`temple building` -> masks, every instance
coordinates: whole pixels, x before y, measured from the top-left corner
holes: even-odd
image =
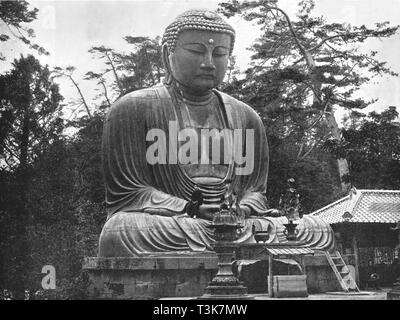
[[[319,217],[329,223],[334,231],[338,248],[341,253],[354,268],[356,280],[361,288],[368,288],[371,283],[371,274],[377,274],[379,278],[378,286],[391,286],[396,278],[400,275],[399,249],[400,245],[400,232],[399,228],[400,216],[400,190],[393,191],[387,190],[357,190],[353,188],[349,195],[311,214]]]

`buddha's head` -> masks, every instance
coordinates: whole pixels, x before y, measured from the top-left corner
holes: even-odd
[[[163,59],[166,70],[166,82],[169,83],[173,82],[186,92],[196,95],[201,95],[207,92],[221,84],[224,78],[227,69],[229,58],[232,52],[235,38],[235,34],[234,29],[215,13],[207,10],[189,10],[180,15],[167,27],[162,40],[163,50]]]

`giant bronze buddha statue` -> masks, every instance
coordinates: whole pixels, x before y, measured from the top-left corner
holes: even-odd
[[[191,10],[180,15],[167,27],[162,41],[164,62],[166,73],[164,84],[130,93],[117,100],[111,108],[106,119],[103,136],[103,161],[106,191],[106,201],[108,216],[100,237],[99,257],[123,257],[185,252],[212,251],[213,233],[208,227],[214,215],[219,209],[228,185],[236,194],[240,194],[235,209],[245,217],[244,226],[237,243],[250,243],[255,241],[251,230],[255,224],[270,234],[269,242],[279,243],[286,241],[283,224],[287,222],[286,217],[271,217],[267,206],[266,193],[269,155],[266,135],[263,123],[257,113],[249,106],[217,90],[224,78],[230,56],[234,47],[235,31],[216,13],[205,10]],[[318,218],[304,216],[298,227],[298,239],[316,249],[329,249],[333,244],[333,234],[330,226]],[[239,132],[240,139],[234,139],[227,132]],[[201,201],[196,201],[192,196],[197,193],[201,194]],[[238,161],[245,153],[247,162]],[[220,151],[218,157],[214,158],[215,151]]]

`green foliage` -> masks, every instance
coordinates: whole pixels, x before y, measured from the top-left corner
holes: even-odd
[[[155,85],[160,82],[161,77],[163,74],[163,67],[161,57],[161,53],[160,36],[153,39],[146,37],[138,37],[126,36],[124,39],[132,46],[132,50],[128,53],[118,52],[115,50],[103,46],[93,47],[88,51],[96,57],[105,61],[105,68],[101,73],[89,72],[85,75],[87,80],[97,79],[99,84],[101,84],[103,93],[109,105],[110,97],[116,98],[132,91]],[[107,91],[105,78],[108,73],[113,75],[111,83]]]
[[[0,132],[0,151],[6,164],[8,169],[13,169],[20,166],[25,166],[30,163],[50,144],[58,138],[63,128],[60,103],[63,99],[59,92],[58,85],[53,82],[48,67],[41,66],[38,60],[30,55],[14,61],[12,70],[3,75],[0,75],[0,112],[2,128]]]
[[[40,54],[48,55],[49,53],[42,47],[37,44],[31,42],[30,38],[35,36],[33,29],[28,28],[24,25],[31,22],[37,18],[38,8],[30,9],[28,1],[0,1],[0,25],[3,24],[6,28],[2,29],[2,33],[0,33],[0,42],[4,42],[10,39],[10,35],[18,39],[29,46],[31,48],[35,50]],[[0,60],[5,60],[5,58],[0,54]],[[3,33],[6,29],[8,33]]]
[[[38,9],[29,10],[27,5],[29,5],[27,1],[0,1],[0,19],[5,23],[11,26],[16,27],[20,27],[20,23],[28,23],[33,21],[37,17],[37,13]]]
[[[353,113],[345,122],[346,125],[343,131],[343,139],[340,141],[328,141],[324,146],[338,157],[346,157],[349,161],[351,174],[347,179],[356,187],[362,189],[391,189],[398,190],[400,183],[400,125],[398,121],[398,113],[395,107],[391,107],[381,113],[373,112],[366,115],[359,113]]]

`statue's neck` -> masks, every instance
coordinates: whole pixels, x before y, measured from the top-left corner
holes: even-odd
[[[211,89],[203,93],[194,93],[189,91],[187,87],[186,87],[179,83],[175,81],[172,82],[172,87],[177,96],[184,101],[195,104],[205,104],[210,103],[213,97],[213,93]]]

